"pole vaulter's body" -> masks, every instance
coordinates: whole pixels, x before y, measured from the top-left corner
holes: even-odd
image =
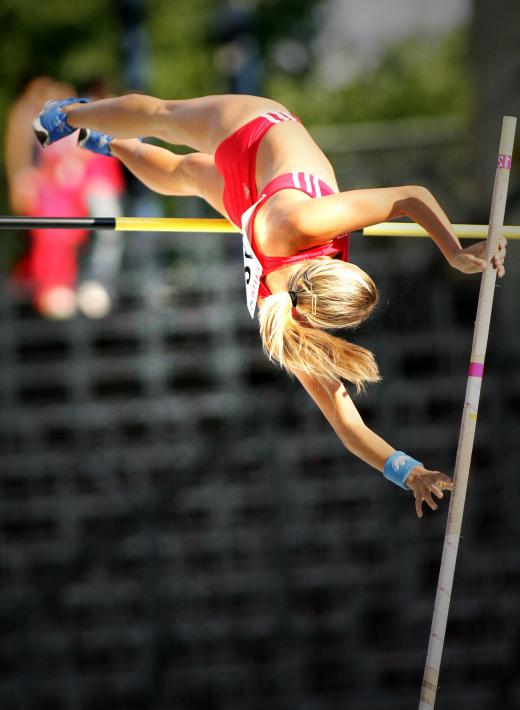
[[[119,158],[146,186],[162,194],[201,196],[242,232],[247,305],[253,318],[258,306],[261,338],[268,357],[296,376],[323,413],[346,448],[397,485],[414,493],[416,514],[422,518],[424,502],[435,511],[445,489],[452,489],[452,479],[396,449],[366,426],[342,381],[350,382],[358,391],[380,378],[373,354],[330,333],[341,328],[354,328],[367,318],[377,302],[378,292],[370,276],[348,261],[348,233],[401,217],[410,219],[430,235],[449,264],[463,273],[505,274],[506,239],[498,238],[491,253],[489,240],[463,248],[448,218],[429,190],[415,185],[340,192],[331,164],[296,117],[276,101],[250,96],[214,96],[170,102],[139,94],[92,102],[75,98],[47,103],[35,121],[35,131],[43,144],[49,144],[79,129],[80,147]],[[192,147],[197,152],[182,156],[137,139],[144,135]],[[136,229],[131,220],[103,224],[104,228]],[[139,223],[142,229],[162,229],[155,220]],[[221,220],[218,227],[227,232],[230,227]]]
[[[348,261],[348,233],[392,218],[407,217],[426,229],[450,265],[466,274],[484,270],[485,241],[463,249],[444,212],[429,190],[416,186],[340,192],[331,164],[295,115],[274,100],[251,96],[226,95],[167,101],[139,94],[93,101],[75,98],[48,102],[32,124],[42,144],[47,145],[79,129],[79,145],[95,152],[117,156],[147,187],[166,195],[193,195],[201,197],[242,230],[247,305],[252,317],[259,306],[260,333],[267,356],[296,376],[321,410],[346,448],[398,485],[414,493],[416,514],[421,518],[423,502],[435,510],[443,488],[451,489],[452,479],[396,449],[366,426],[342,381],[351,382],[358,391],[380,378],[373,354],[332,334],[333,329],[354,328],[369,316],[378,299],[377,289],[369,275]],[[143,135],[190,146],[197,152],[182,156],[137,139]],[[499,276],[504,274],[505,242],[502,238],[491,261]]]

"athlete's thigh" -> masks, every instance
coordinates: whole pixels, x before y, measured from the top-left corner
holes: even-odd
[[[280,103],[267,98],[245,95],[224,94],[177,101],[164,101],[168,111],[168,120],[170,132],[167,138],[170,142],[188,145],[204,153],[213,154],[220,142],[237,129],[249,121],[267,111],[287,111]]]
[[[223,196],[224,182],[222,177],[216,168],[214,163],[213,156],[203,153],[193,153],[187,155],[183,158],[182,169],[183,175],[182,184],[186,186],[186,194],[197,196],[202,198],[225,217],[228,218],[223,202]]]

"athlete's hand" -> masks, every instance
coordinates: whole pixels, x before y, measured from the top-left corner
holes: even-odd
[[[422,505],[424,501],[432,510],[437,510],[438,506],[433,497],[434,494],[439,500],[443,498],[443,490],[452,490],[453,483],[450,477],[438,471],[430,471],[417,465],[410,473],[406,479],[406,485],[413,491],[415,499],[415,507],[417,515],[420,519],[423,516]]]
[[[459,251],[457,254],[450,259],[450,265],[463,273],[469,274],[481,272],[485,270],[486,266],[485,256],[486,246],[486,241],[484,240]],[[491,261],[493,268],[497,270],[497,277],[502,278],[505,273],[504,263],[506,255],[507,242],[505,238],[501,237],[498,244],[497,250]]]

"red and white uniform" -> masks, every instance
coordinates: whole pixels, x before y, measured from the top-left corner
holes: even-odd
[[[300,190],[314,199],[335,193],[330,186],[317,177],[307,172],[301,171],[288,173],[278,176],[271,181],[258,193],[255,178],[257,152],[261,141],[266,132],[279,123],[286,121],[300,121],[296,117],[284,112],[268,112],[247,123],[224,140],[218,147],[215,153],[215,164],[224,179],[223,202],[230,219],[243,230],[244,242],[244,260],[248,306],[253,317],[256,304],[256,298],[269,296],[270,292],[265,283],[265,276],[279,268],[304,260],[324,256],[337,257],[348,261],[348,234],[342,235],[325,244],[304,250],[287,257],[270,257],[261,253],[254,241],[254,220],[259,207],[275,193],[284,189]]]

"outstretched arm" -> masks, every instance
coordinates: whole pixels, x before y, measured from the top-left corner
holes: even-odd
[[[313,245],[327,242],[342,232],[358,230],[371,225],[401,217],[408,217],[424,228],[430,235],[450,265],[465,273],[474,273],[483,271],[487,266],[484,259],[485,241],[463,249],[445,213],[435,198],[425,187],[411,186],[355,190],[344,192],[291,205],[287,218],[293,223],[300,250]],[[505,242],[501,242],[500,248],[493,262],[499,277],[504,274],[503,262],[505,255]]]
[[[349,451],[373,467],[382,472],[388,458],[395,453],[395,449],[377,434],[367,427],[343,385],[321,383],[309,376],[301,373],[298,378],[308,393],[316,403],[342,442]],[[452,489],[452,483],[449,477],[437,471],[430,471],[418,465],[409,474],[406,480],[407,486],[413,491],[415,498],[415,506],[418,517],[422,517],[422,505],[424,501],[433,511],[438,507],[433,498],[433,494],[439,499],[443,497],[442,489]]]

